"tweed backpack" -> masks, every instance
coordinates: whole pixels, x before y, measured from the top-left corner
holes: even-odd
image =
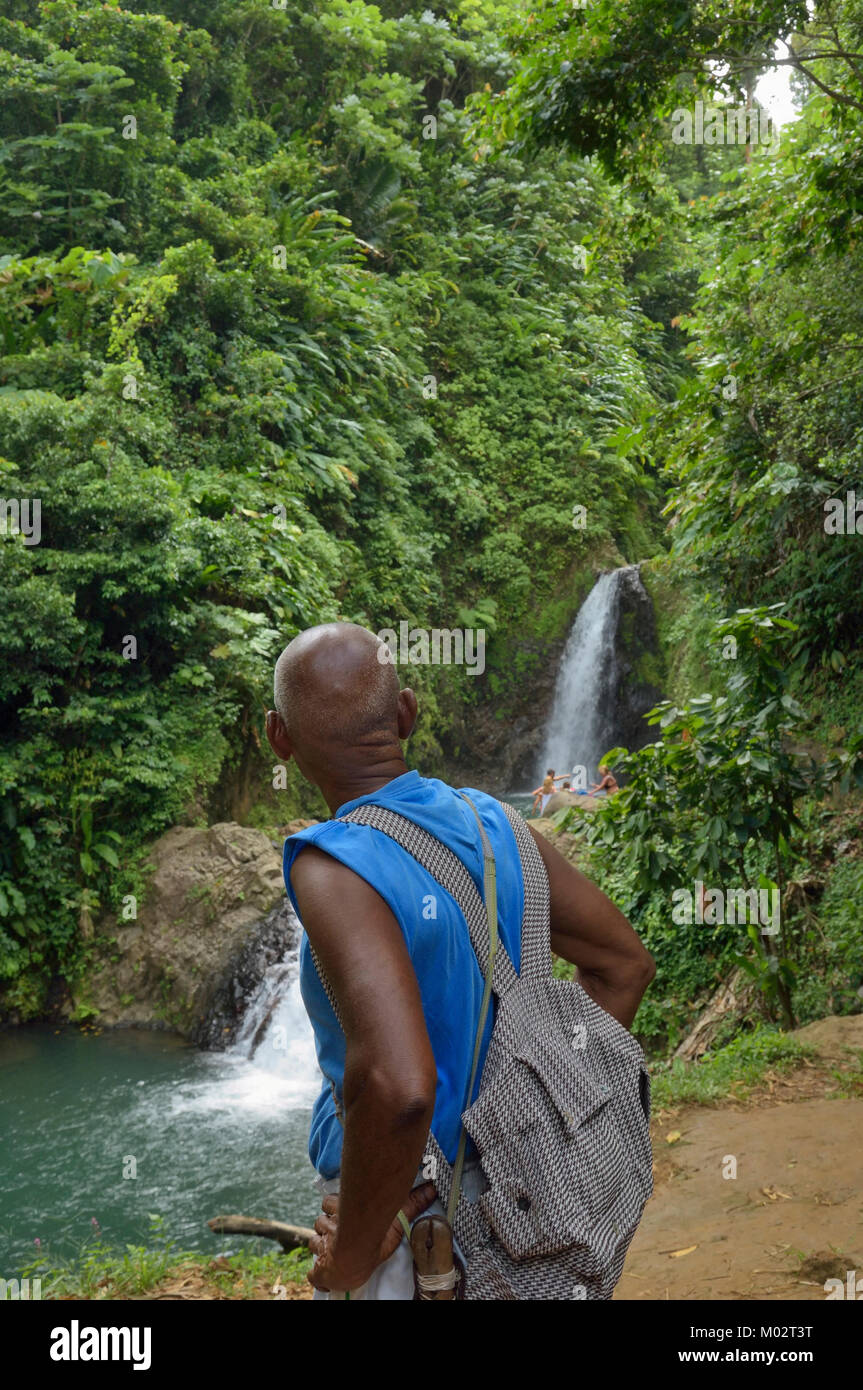
[[[432,1174],[465,1264],[459,1297],[476,1300],[609,1299],[621,1274],[626,1253],[653,1187],[649,1132],[650,1084],[642,1050],[630,1033],[590,998],[579,983],[552,977],[548,877],[542,858],[520,814],[501,802],[512,830],[522,866],[524,898],[519,975],[498,939],[495,864],[490,842],[473,803],[464,795],[476,818],[484,850],[484,903],[466,866],[442,841],[393,810],[367,803],[340,819],[370,826],[390,836],[415,858],[461,907],[486,984],[458,1153],[451,1166],[431,1132],[425,1150],[426,1172]],[[460,1190],[467,1135],[476,1145],[486,1188],[473,1203]],[[498,1006],[476,1101],[470,1104],[489,1000],[493,991]],[[314,958],[322,984],[335,1009],[328,981]]]

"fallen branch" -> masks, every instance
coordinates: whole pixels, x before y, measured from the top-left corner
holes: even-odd
[[[752,1007],[754,990],[751,982],[741,969],[736,968],[726,982],[719,986],[687,1036],[676,1049],[673,1057],[691,1061],[698,1060],[710,1047],[718,1032],[729,1016],[738,1017],[746,1014]]]
[[[238,1215],[226,1215],[210,1219],[207,1224],[214,1233],[242,1234],[277,1240],[286,1252],[301,1247],[307,1247],[311,1238],[315,1233],[311,1229],[293,1225],[279,1221],[262,1219]]]

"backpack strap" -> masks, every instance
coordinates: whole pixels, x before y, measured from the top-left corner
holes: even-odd
[[[521,979],[546,979],[552,974],[552,959],[550,941],[550,898],[548,874],[540,852],[526,823],[518,811],[508,804],[500,802],[514,833],[522,867],[524,902],[521,938],[520,975]]]
[[[483,899],[487,917],[490,943],[488,959],[484,975],[484,990],[476,1033],[472,1064],[465,1102],[465,1110],[470,1108],[474,1092],[480,1052],[490,1001],[495,961],[499,943],[497,899],[496,866],[492,847],[475,805],[465,793],[459,793],[470,807],[477,823],[483,848],[484,864]],[[447,1208],[447,1218],[451,1229],[454,1229],[455,1215],[461,1193],[461,1183],[466,1152],[467,1130],[462,1122]]]
[[[463,912],[480,968],[484,970],[490,948],[488,916],[469,871],[448,846],[407,818],[386,808],[367,803],[339,819],[343,821],[369,825],[394,839],[424,867],[453,897]],[[552,969],[550,942],[548,875],[538,849],[520,813],[505,802],[500,802],[513,831],[522,868],[524,905],[522,922],[520,972],[522,978],[548,978]],[[512,986],[518,977],[503,945],[499,943],[494,964],[493,989],[498,998]],[[335,998],[313,947],[309,941],[312,958],[326,996],[337,1018],[341,1022]],[[479,821],[481,837],[486,832]]]
[[[467,868],[453,851],[435,836],[400,814],[368,802],[340,819],[344,821],[368,825],[386,834],[398,843],[453,897],[465,916],[472,945],[481,969],[485,973],[491,946],[488,915],[483,901]],[[492,990],[501,998],[519,979],[502,943],[498,943],[493,963]],[[492,856],[486,835],[484,847],[484,862]],[[481,834],[485,833],[480,821]]]

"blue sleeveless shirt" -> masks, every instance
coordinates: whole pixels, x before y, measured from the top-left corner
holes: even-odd
[[[451,895],[394,840],[370,826],[330,821],[306,829],[285,840],[284,876],[293,907],[298,910],[290,882],[291,864],[304,845],[313,844],[363,877],[387,903],[400,925],[418,980],[427,1029],[437,1068],[437,1086],[432,1131],[450,1163],[454,1161],[461,1130],[461,1113],[468,1103],[467,1091],[485,978],[471,945],[465,917]],[[312,1025],[324,1086],[313,1110],[309,1144],[310,1161],[325,1180],[336,1176],[340,1169],[342,1134],[332,1092],[333,1086],[341,1108],[346,1041],[317,974],[305,932],[300,949],[300,990]],[[471,809],[449,785],[411,770],[372,793],[344,804],[336,813],[338,817],[368,802],[397,811],[444,842],[465,864],[482,896],[483,860],[479,831]],[[500,938],[517,972],[520,968],[521,924],[524,900],[523,878],[514,834],[498,801],[483,792],[466,788],[480,815],[496,859]],[[473,1099],[479,1088],[481,1073],[494,1022],[494,995],[484,1033]],[[346,917],[344,930],[362,930]]]

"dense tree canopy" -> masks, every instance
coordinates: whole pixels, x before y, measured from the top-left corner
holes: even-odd
[[[95,909],[117,903],[133,882],[136,848],[210,794],[228,811],[221,782],[257,753],[273,655],[297,629],[338,615],[380,628],[406,619],[447,626],[475,620],[504,634],[516,630],[591,552],[634,559],[645,550],[656,472],[609,443],[651,403],[655,331],[626,283],[625,200],[591,163],[555,150],[530,163],[506,150],[491,161],[476,154],[465,97],[512,72],[496,7],[457,6],[447,18],[337,0],[277,7],[262,1],[120,5],[48,0],[37,7],[2,4],[0,219],[0,454],[5,497],[41,499],[41,544],[8,535],[0,553],[7,601],[2,685],[4,846],[0,890],[2,969],[14,978],[50,960],[72,970]],[[447,721],[428,675],[418,753],[433,754]],[[587,507],[586,529],[571,526],[574,504]]]

